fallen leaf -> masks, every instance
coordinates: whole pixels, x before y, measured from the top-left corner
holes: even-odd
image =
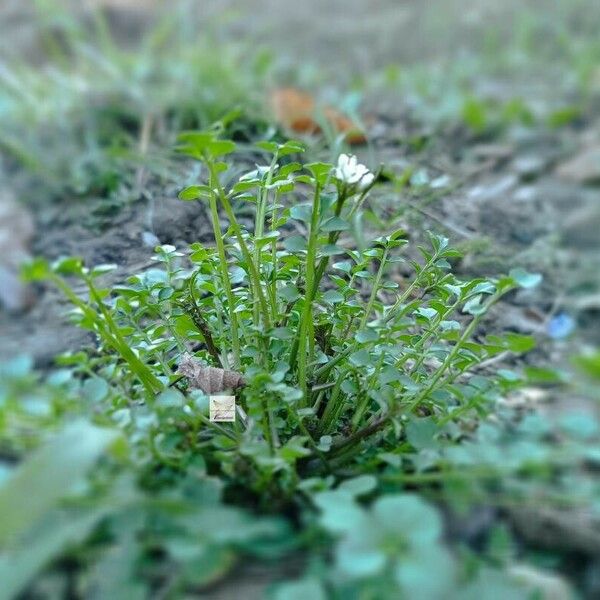
[[[316,119],[321,109],[323,116],[329,123],[336,133],[345,134],[346,141],[351,144],[361,144],[366,142],[366,138],[359,126],[335,108],[328,106],[320,108],[311,94],[291,87],[275,89],[270,96],[270,102],[275,118],[283,127],[296,133],[314,135],[321,133],[322,129]]]
[[[234,390],[244,386],[245,384],[242,374],[236,371],[223,369],[205,365],[199,360],[188,354],[182,358],[179,364],[177,373],[188,378],[189,383],[192,388],[200,389],[206,394],[212,394],[228,390]]]

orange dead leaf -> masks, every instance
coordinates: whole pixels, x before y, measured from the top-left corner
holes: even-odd
[[[270,99],[275,118],[282,126],[296,133],[305,134],[316,134],[321,133],[321,127],[315,119],[318,108],[312,95],[294,88],[288,87],[274,90],[271,94]],[[360,144],[366,141],[365,135],[354,122],[334,108],[327,106],[323,108],[323,115],[337,133],[345,134],[347,142],[351,144]]]

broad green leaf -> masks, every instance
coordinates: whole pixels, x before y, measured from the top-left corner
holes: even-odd
[[[350,229],[350,224],[342,218],[334,216],[326,221],[321,225],[320,229],[325,232],[344,231]]]
[[[47,513],[43,521],[31,534],[25,543],[0,555],[0,578],[1,586],[0,597],[8,599],[15,598],[38,572],[69,545],[80,542],[90,533],[92,529],[110,510],[109,506],[79,512],[75,511],[51,511]]]
[[[287,284],[278,290],[278,295],[288,302],[293,302],[301,297],[300,293],[296,285],[291,284]]]
[[[293,206],[290,210],[290,216],[295,219],[302,221],[306,223],[310,223],[312,214],[312,206],[309,204],[301,204]]]
[[[303,236],[299,235],[295,235],[287,238],[283,243],[284,248],[289,252],[297,252],[306,251],[307,247],[307,241]]]
[[[310,171],[315,181],[322,185],[326,183],[332,170],[332,165],[328,163],[316,162],[314,163],[306,164],[306,168]]]
[[[60,258],[52,264],[52,270],[56,273],[67,276],[80,275],[83,271],[83,259],[76,257]]]
[[[355,497],[361,496],[369,493],[376,489],[377,485],[377,479],[371,475],[361,475],[344,481],[339,485],[337,489],[348,493]]]
[[[415,449],[419,450],[437,446],[437,442],[434,436],[438,429],[436,424],[431,417],[426,417],[422,418],[415,418],[408,423],[406,427],[406,433],[408,441]]]
[[[372,329],[365,329],[358,332],[355,336],[356,341],[360,343],[372,342],[376,341],[379,337],[378,333]]]
[[[0,544],[5,544],[23,535],[34,523],[55,506],[56,502],[67,494],[72,487],[81,480],[88,470],[116,437],[116,432],[106,429],[102,429],[82,421],[77,421],[67,426],[58,436],[45,446],[37,450],[22,464],[13,473],[0,489]]]
[[[179,199],[187,201],[195,200],[204,197],[209,197],[212,192],[209,186],[203,185],[193,185],[187,187],[180,191],[178,195]]]
[[[431,505],[416,494],[407,493],[384,496],[376,501],[372,510],[379,524],[389,531],[404,537],[412,544],[421,546],[425,544],[435,544],[442,534],[442,520],[437,510]]]
[[[329,304],[334,304],[339,303],[344,301],[344,297],[341,293],[336,290],[329,290],[324,292],[322,296],[323,301]]]

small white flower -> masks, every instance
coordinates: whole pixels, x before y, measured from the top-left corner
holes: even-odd
[[[364,190],[374,181],[374,174],[370,172],[366,166],[357,162],[357,157],[353,155],[341,154],[338,159],[338,163],[335,172],[336,178],[349,185],[357,185],[359,190]]]

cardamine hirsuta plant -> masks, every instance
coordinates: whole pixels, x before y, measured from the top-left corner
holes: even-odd
[[[340,154],[337,164],[293,162],[304,151],[301,143],[263,141],[255,146],[265,165],[235,178],[223,157],[236,151],[236,143],[219,138],[220,128],[182,134],[178,151],[201,162],[200,181],[180,191],[181,200],[206,202],[212,224],[214,245],[192,244],[188,253],[164,244],[155,250],[158,267],[134,276],[110,291],[99,288],[98,278],[111,267],[86,268],[76,259],[66,259],[42,270],[72,299],[79,324],[96,332],[101,349],[80,367],[86,376],[101,374],[111,383],[97,410],[129,431],[140,461],[158,461],[184,470],[200,453],[213,471],[232,478],[236,485],[262,493],[275,490],[288,497],[297,490],[302,476],[351,473],[358,463],[376,468],[378,456],[406,448],[406,428],[422,421],[434,427],[458,426],[487,411],[498,395],[500,377],[480,373],[481,363],[506,350],[520,352],[526,345],[518,335],[484,336],[479,326],[486,313],[503,295],[517,287],[536,285],[538,278],[519,269],[502,278],[464,280],[451,273],[451,261],[459,257],[446,238],[430,233],[428,244],[411,253],[403,230],[375,238],[366,248],[355,245],[353,235],[366,199],[377,184],[378,176],[351,156]],[[208,394],[235,393],[238,415],[234,423],[218,423],[208,420]],[[76,275],[88,286],[89,298],[85,301],[68,287],[63,275]],[[254,225],[249,227],[236,216],[242,202],[254,205]],[[399,267],[411,277],[398,278]]]

